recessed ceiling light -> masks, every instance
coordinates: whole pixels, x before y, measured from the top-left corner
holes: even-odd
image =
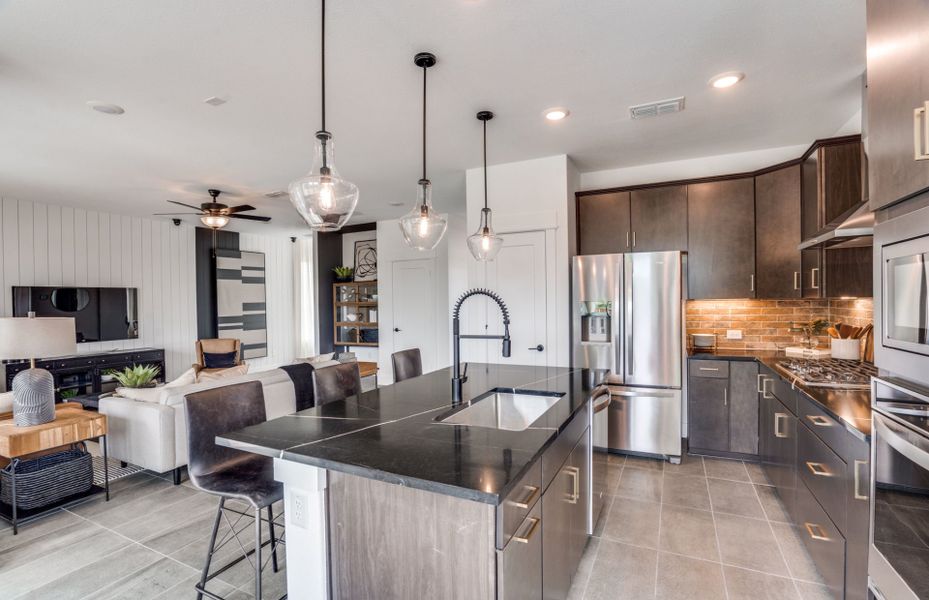
[[[389,202],[389,205],[395,207],[405,206],[404,205],[404,203],[402,202]]]
[[[547,120],[552,121],[560,121],[569,116],[570,112],[567,108],[559,107],[553,107],[555,108],[550,108],[544,111],[544,116]]]
[[[204,102],[205,103],[215,107],[220,106],[226,103],[227,101],[226,99],[216,96],[212,96],[205,99]]]
[[[116,115],[121,115],[126,111],[121,107],[114,104],[97,101],[89,101],[86,103],[91,109],[105,114]]]
[[[720,89],[727,88],[732,86],[739,82],[744,78],[744,74],[740,72],[726,72],[713,77],[709,82],[712,87]]]

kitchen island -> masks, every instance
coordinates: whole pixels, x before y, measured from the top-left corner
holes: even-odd
[[[589,388],[585,390],[581,371],[567,368],[471,364],[462,389],[462,403],[452,402],[451,369],[445,369],[218,437],[219,444],[275,458],[275,477],[284,483],[289,598],[542,598],[565,597],[587,540],[591,483]]]

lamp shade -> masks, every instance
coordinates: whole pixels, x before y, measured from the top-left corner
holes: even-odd
[[[62,356],[76,353],[76,327],[74,318],[44,317],[0,317],[0,359],[29,359]]]

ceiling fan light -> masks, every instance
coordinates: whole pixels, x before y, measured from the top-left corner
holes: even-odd
[[[204,225],[213,229],[219,229],[225,226],[229,223],[230,219],[228,216],[222,215],[203,215],[200,219]]]
[[[310,172],[305,176],[292,182],[288,188],[291,202],[306,223],[312,228],[319,231],[336,231],[346,224],[353,214],[358,203],[359,191],[356,185],[341,178],[335,168],[333,160],[333,144],[331,137],[318,135],[315,157]]]
[[[419,183],[418,197],[416,206],[400,219],[400,228],[405,241],[411,248],[422,251],[434,249],[445,234],[447,227],[447,218],[437,213],[431,203],[431,182],[422,179]]]

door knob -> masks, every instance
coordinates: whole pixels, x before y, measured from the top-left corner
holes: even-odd
[[[541,352],[544,350],[544,346],[541,344],[536,345],[538,346],[528,348],[528,350],[532,350]]]
[[[393,330],[395,332],[399,332],[402,330],[400,329],[395,327]]]

